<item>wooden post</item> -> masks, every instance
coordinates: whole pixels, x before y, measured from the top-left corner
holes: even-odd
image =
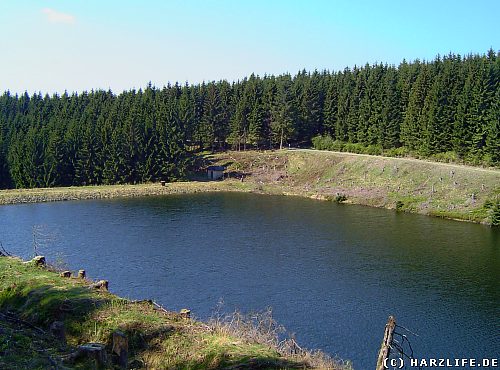
[[[378,357],[377,365],[375,370],[382,370],[386,369],[384,365],[385,365],[388,358],[390,354],[390,344],[391,344],[396,324],[395,318],[393,316],[389,316],[388,321],[385,327],[384,337],[381,346]]]

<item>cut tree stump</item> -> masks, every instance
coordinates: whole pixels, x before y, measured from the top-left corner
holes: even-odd
[[[80,352],[81,356],[85,356],[89,358],[89,359],[93,359],[98,367],[104,367],[107,362],[107,355],[105,349],[105,345],[98,343],[87,343],[89,344],[82,345],[78,347],[78,352]]]
[[[50,331],[52,335],[64,343],[66,343],[65,328],[64,323],[60,321],[54,321],[50,326]]]
[[[94,361],[96,368],[104,368],[107,364],[107,356],[104,344],[98,343],[88,343],[83,345],[78,346],[77,350],[64,358],[64,361],[72,363],[78,360],[83,358],[87,358]]]
[[[89,288],[94,289],[102,290],[104,291],[108,291],[108,287],[109,283],[107,280],[101,280],[97,282],[90,285]]]
[[[35,256],[34,258],[29,261],[25,262],[25,263],[29,264],[33,264],[36,266],[45,266],[46,262],[46,260],[44,256]]]
[[[72,271],[64,271],[60,273],[60,276],[66,278],[70,278],[72,273],[70,272]]]
[[[78,271],[78,278],[83,279],[85,279],[86,275],[86,271],[82,269]]]
[[[188,309],[184,308],[185,309],[181,309],[179,313],[182,318],[189,319],[190,317],[190,313],[192,312]]]
[[[113,332],[112,339],[113,342],[112,353],[117,356],[114,359],[116,363],[120,368],[125,369],[128,367],[128,339],[126,335],[122,332],[118,330]]]

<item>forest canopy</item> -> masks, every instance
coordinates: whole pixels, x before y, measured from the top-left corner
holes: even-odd
[[[193,151],[203,149],[215,150],[232,148],[237,150],[278,148],[288,144],[309,146],[320,137],[341,145],[353,144],[384,149],[404,149],[425,157],[448,152],[467,163],[500,166],[500,53],[490,49],[486,54],[461,56],[452,54],[429,61],[402,62],[399,66],[378,64],[349,68],[335,72],[326,71],[300,72],[293,76],[289,74],[257,76],[253,75],[236,82],[221,81],[190,85],[170,84],[160,89],[149,84],[145,89],[125,91],[117,95],[110,91],[96,91],[57,95],[27,94],[13,95],[8,90],[0,98],[0,188],[14,187],[23,188],[77,185],[132,183],[162,180],[171,181],[185,176]]]

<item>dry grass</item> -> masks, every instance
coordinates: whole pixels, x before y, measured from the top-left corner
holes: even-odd
[[[264,311],[245,314],[237,310],[229,314],[222,314],[217,310],[208,323],[215,333],[221,336],[237,338],[249,344],[257,344],[264,345],[276,351],[284,358],[291,358],[301,364],[306,368],[330,369],[335,370],[345,370],[352,369],[351,364],[331,357],[321,351],[313,351],[300,347],[290,333],[281,325],[274,320],[272,313],[272,309],[269,308]]]

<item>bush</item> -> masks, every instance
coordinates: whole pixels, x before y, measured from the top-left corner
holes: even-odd
[[[335,196],[334,201],[338,203],[341,203],[346,201],[347,200],[347,196],[343,193],[337,193]]]
[[[392,157],[404,157],[408,155],[409,153],[408,149],[405,147],[401,147],[397,148],[392,148],[384,152],[386,153],[383,153],[387,156]]]
[[[383,152],[383,150],[381,146],[379,145],[370,145],[364,149],[364,154],[373,155],[381,155]]]
[[[344,150],[342,151],[354,153],[361,154],[364,152],[364,147],[362,144],[358,143],[346,143],[344,146]]]
[[[404,203],[402,201],[398,200],[396,203],[396,211],[403,211]]]
[[[344,149],[345,143],[341,141],[337,140],[336,140],[332,143],[332,147],[331,150],[338,151],[343,151]]]
[[[315,149],[322,150],[332,150],[333,145],[334,141],[332,137],[328,135],[323,136],[319,135],[312,139],[313,146]]]
[[[319,135],[312,139],[312,143],[314,148],[318,150],[343,151],[344,147],[346,144],[343,142],[338,140],[334,140],[331,136],[327,135],[323,136]]]
[[[431,156],[431,159],[441,162],[450,163],[454,163],[459,162],[460,159],[458,155],[455,151],[447,151],[449,152],[445,152],[437,153]]]
[[[498,201],[492,206],[491,210],[491,214],[490,219],[492,227],[493,226],[500,226],[500,201]]]

